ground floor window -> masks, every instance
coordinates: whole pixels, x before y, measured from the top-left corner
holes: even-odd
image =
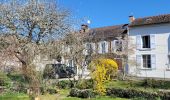
[[[151,55],[142,55],[143,63],[143,68],[151,68]]]

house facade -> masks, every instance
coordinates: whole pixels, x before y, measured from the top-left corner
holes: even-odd
[[[83,25],[82,24],[81,29],[78,33],[80,37],[79,38],[82,36],[85,36],[81,39],[83,39],[82,49],[84,58],[84,60],[82,63],[84,67],[86,72],[88,73],[88,70],[87,65],[91,62],[88,62],[92,60],[93,59],[100,58],[100,57],[112,59],[116,60],[117,64],[118,62],[119,70],[123,69],[122,68],[122,60],[120,56],[120,55],[116,54],[119,52],[122,52],[123,48],[122,46],[123,42],[123,39],[126,35],[127,37],[127,24],[124,24],[120,25],[110,26],[98,28],[89,29],[88,25]],[[62,56],[62,61],[60,61],[68,66],[74,67],[75,65],[74,61],[76,60],[71,56],[71,57],[65,56],[63,58]],[[69,44],[64,50],[68,52],[72,51]],[[82,72],[77,69],[78,74]],[[77,50],[73,48],[72,48],[75,52]],[[78,50],[81,47],[77,47]]]
[[[133,53],[128,55],[129,67],[129,74],[135,76],[142,77],[161,78],[170,78],[170,14],[166,14],[168,15],[150,16],[152,17],[138,18],[136,19],[132,16],[130,16],[130,22],[128,30],[128,33],[130,41],[128,47],[129,45],[129,49],[132,45],[135,45],[134,51]],[[131,63],[134,61],[136,63]]]
[[[82,31],[81,34],[87,34],[87,38],[85,40],[85,45],[84,43],[85,49],[85,55],[87,56],[91,55],[90,56],[94,58],[94,56],[96,57],[97,55],[97,58],[100,57],[108,58],[116,60],[117,64],[118,62],[119,70],[123,69],[122,68],[122,60],[120,56],[119,54],[118,56],[118,52],[122,52],[123,51],[123,47],[122,45],[124,40],[123,40],[126,35],[127,37],[127,28],[128,24],[122,24],[122,25],[106,26],[108,27],[95,28],[91,29],[87,32],[83,33]]]

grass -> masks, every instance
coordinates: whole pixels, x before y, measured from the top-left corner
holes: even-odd
[[[62,100],[127,100],[129,99],[121,98],[113,98],[106,96],[102,96],[104,97],[100,97],[88,99],[84,99],[73,97],[69,97]]]
[[[154,88],[141,86],[142,83],[143,82],[138,80],[134,81],[136,80],[130,81],[125,81],[113,80],[115,81],[107,82],[105,85],[105,87],[110,88],[114,87],[121,88],[137,88],[143,90],[150,91],[154,92],[152,91],[158,91],[159,88]]]
[[[20,93],[5,93],[7,94],[0,95],[0,100],[30,100],[30,97],[28,95]]]

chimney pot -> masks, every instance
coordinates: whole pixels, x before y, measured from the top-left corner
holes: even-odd
[[[81,25],[81,29],[84,33],[85,32],[88,30],[88,25],[84,24]]]
[[[130,23],[132,23],[135,19],[136,18],[132,15],[128,17],[130,18],[129,19]]]

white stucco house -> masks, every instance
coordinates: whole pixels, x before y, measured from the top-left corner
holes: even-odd
[[[136,19],[132,16],[129,17],[130,21],[128,32],[130,41],[128,46],[131,47],[129,46],[135,45],[134,51],[133,53],[128,55],[129,63],[128,73],[135,76],[141,77],[160,78],[170,78],[170,14],[166,14],[168,15],[162,15],[147,17],[142,18],[138,18]],[[130,62],[134,60],[135,60],[136,63],[130,63]]]

